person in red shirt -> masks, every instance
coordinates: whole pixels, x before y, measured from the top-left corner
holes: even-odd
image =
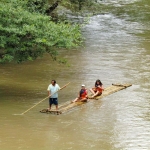
[[[82,102],[86,102],[88,98],[88,94],[87,96],[88,93],[87,88],[86,90],[84,83],[81,87],[81,91],[80,89],[78,97],[74,100],[70,102],[72,102],[72,103],[80,101]]]
[[[100,96],[104,90],[102,82],[98,79],[97,81],[96,79],[95,85],[96,86],[91,89],[90,90],[91,93],[93,94],[91,98],[93,98],[97,96]]]

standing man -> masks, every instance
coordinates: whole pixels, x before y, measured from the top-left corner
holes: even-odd
[[[49,85],[47,89],[48,93],[49,97],[50,95],[49,100],[49,110],[51,110],[52,103],[53,104],[56,106],[56,110],[58,110],[58,95],[57,91],[61,89],[60,88],[58,84],[57,85],[55,80],[52,80],[50,85]],[[54,93],[56,94],[53,94]]]

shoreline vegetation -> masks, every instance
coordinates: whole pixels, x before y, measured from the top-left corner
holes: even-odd
[[[32,61],[42,56],[46,53],[50,54],[53,60],[57,60],[60,49],[68,49],[75,48],[82,45],[83,39],[81,29],[82,25],[86,24],[91,16],[96,15],[104,15],[110,13],[116,16],[130,21],[134,21],[143,22],[148,25],[149,16],[145,15],[148,11],[150,6],[150,2],[144,1],[147,5],[143,5],[142,1],[133,2],[127,3],[123,1],[116,3],[109,3],[103,0],[30,0],[26,0],[22,1],[18,0],[0,0],[0,17],[1,15],[0,30],[1,34],[0,39],[0,63],[5,63],[12,62],[21,63],[27,61]],[[137,11],[137,7],[139,7],[142,5],[141,9]],[[66,64],[66,60],[61,62]]]
[[[72,23],[62,21],[54,22],[50,16],[46,15],[47,5],[47,0],[39,0],[37,5],[35,0],[31,1],[25,0],[26,1],[14,0],[2,0],[0,3],[0,14],[1,18],[0,29],[1,34],[0,53],[0,63],[15,62],[20,63],[26,61],[31,61],[43,56],[46,53],[50,54],[53,60],[57,60],[58,50],[64,48],[69,49],[81,45],[82,41],[82,37],[79,24],[70,24]]]
[[[45,0],[27,0],[23,1],[17,0],[2,0],[0,3],[0,14],[1,18],[0,27],[1,36],[0,51],[0,63],[8,63],[12,62],[21,63],[27,61],[32,61],[42,56],[47,53],[51,56],[53,61],[54,60],[62,63],[66,63],[66,61],[61,61],[64,59],[57,60],[60,49],[68,49],[75,48],[82,45],[83,39],[81,31],[81,24],[76,22],[72,22],[68,17],[67,19],[65,9],[67,12],[71,12],[71,15],[79,13],[82,9],[85,10],[83,5],[90,7],[91,4],[94,4],[98,2],[87,0],[55,0],[51,1]]]

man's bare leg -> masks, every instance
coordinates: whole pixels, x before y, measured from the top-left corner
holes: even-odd
[[[58,110],[58,105],[56,105],[56,110]]]

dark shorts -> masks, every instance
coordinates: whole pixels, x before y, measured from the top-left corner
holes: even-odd
[[[55,104],[53,105],[58,105],[58,99],[56,98],[49,98],[49,105]]]

